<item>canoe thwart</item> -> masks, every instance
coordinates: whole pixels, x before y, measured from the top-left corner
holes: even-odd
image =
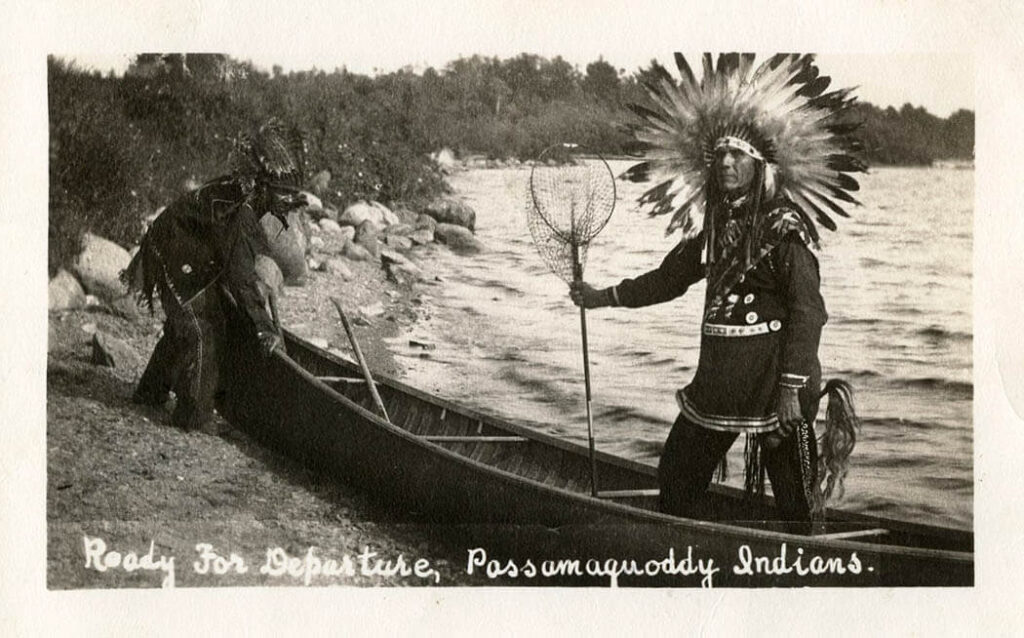
[[[518,436],[451,436],[434,435],[421,437],[429,442],[440,443],[485,442],[494,443],[524,443],[530,441],[526,437]]]
[[[873,528],[869,529],[857,530],[843,532],[839,532],[820,534],[815,535],[814,538],[835,540],[855,538],[888,534],[889,530],[882,528]]]
[[[640,489],[624,490],[600,491],[596,494],[598,498],[638,498],[659,496],[660,490],[656,488],[651,489]]]
[[[326,383],[340,383],[361,384],[365,384],[366,380],[361,378],[338,376],[317,376],[316,378],[320,381]]]

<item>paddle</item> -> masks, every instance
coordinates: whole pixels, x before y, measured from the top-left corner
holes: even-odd
[[[357,340],[340,302],[337,298],[331,297],[332,302],[336,308],[341,320],[342,324],[347,335],[362,371],[373,400],[386,421],[390,424],[390,420],[381,398],[378,393],[370,371],[362,353]]]

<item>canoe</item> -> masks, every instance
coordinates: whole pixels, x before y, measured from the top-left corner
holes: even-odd
[[[770,498],[747,500],[741,490],[715,484],[708,497],[708,520],[680,518],[657,512],[657,468],[597,451],[597,498],[591,495],[589,449],[452,403],[378,374],[373,379],[391,421],[380,416],[358,365],[336,353],[328,352],[286,331],[286,355],[264,357],[249,339],[236,337],[224,377],[227,385],[220,411],[232,424],[264,444],[324,475],[357,487],[399,517],[418,522],[466,546],[467,570],[488,570],[524,585],[712,586],[717,587],[816,586],[970,586],[974,584],[973,532],[829,510],[824,523],[797,534],[775,519]]]

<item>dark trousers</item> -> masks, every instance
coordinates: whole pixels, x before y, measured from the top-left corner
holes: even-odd
[[[133,399],[138,403],[162,405],[167,399],[169,391],[173,390],[176,396],[176,406],[171,418],[173,424],[186,430],[203,429],[211,420],[220,386],[220,370],[226,332],[226,321],[219,293],[212,289],[203,293],[183,307],[175,304],[173,298],[163,300],[167,315],[163,335],[157,344],[137,387]]]
[[[664,448],[659,465],[660,507],[663,512],[689,518],[707,518],[715,514],[707,500],[706,493],[718,465],[739,434],[703,428],[680,415],[672,427]],[[762,445],[761,454],[781,520],[805,522],[811,520],[811,505],[807,488],[812,485],[817,453],[813,429],[805,424],[803,432],[797,431],[774,448]]]

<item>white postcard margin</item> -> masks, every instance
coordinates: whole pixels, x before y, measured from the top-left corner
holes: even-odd
[[[0,346],[0,632],[20,636],[46,629],[59,634],[176,633],[194,628],[233,634],[244,628],[260,633],[392,633],[400,628],[436,631],[595,634],[624,629],[646,633],[665,628],[704,634],[810,630],[863,634],[986,631],[1006,635],[1024,624],[1020,609],[1022,525],[1019,460],[1024,456],[1024,347],[1020,329],[1024,312],[1024,241],[1021,88],[1024,49],[1016,30],[1024,26],[1019,3],[873,2],[659,2],[655,3],[500,1],[409,3],[390,2],[312,3],[133,2],[118,0],[91,7],[69,1],[15,2],[3,27],[0,205],[0,224],[6,249],[1,268],[4,286]],[[977,130],[974,317],[976,587],[967,589],[742,591],[505,589],[229,589],[47,592],[46,588],[45,404],[47,157],[46,54],[82,51],[224,51],[243,59],[254,49],[336,51],[340,59],[397,46],[428,59],[441,41],[459,41],[458,55],[527,51],[564,56],[582,37],[592,42],[628,43],[666,61],[674,50],[814,50],[840,53],[957,51],[975,59]]]

